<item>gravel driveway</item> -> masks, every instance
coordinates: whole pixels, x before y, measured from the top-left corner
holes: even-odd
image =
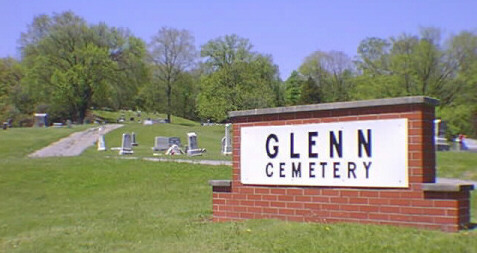
[[[81,132],[76,132],[42,149],[36,151],[28,156],[34,158],[48,157],[67,156],[77,156],[81,154],[84,150],[93,145],[95,145],[99,136],[99,127],[94,127]],[[105,134],[115,129],[122,127],[124,125],[118,124],[109,124],[101,127],[101,134]]]

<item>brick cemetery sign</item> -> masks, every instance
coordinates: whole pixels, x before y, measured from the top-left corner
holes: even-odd
[[[460,182],[436,182],[434,130],[435,107],[439,101],[426,97],[404,97],[398,98],[324,104],[230,112],[229,116],[233,124],[233,180],[213,180],[209,182],[213,188],[213,217],[215,221],[267,218],[308,222],[350,222],[384,224],[456,231],[470,226],[470,193],[474,185]]]

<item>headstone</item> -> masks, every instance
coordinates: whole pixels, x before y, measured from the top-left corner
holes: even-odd
[[[176,145],[180,148],[182,146],[181,141],[179,137],[170,137],[156,136],[155,139],[154,144],[153,151],[160,151],[167,150],[174,145]]]
[[[131,135],[127,133],[126,133],[122,135],[122,143],[121,148],[119,152],[120,155],[129,154],[133,154],[132,145]]]
[[[161,151],[169,149],[170,145],[169,144],[169,138],[167,137],[160,136],[156,136],[155,139],[154,143],[154,147],[152,149],[155,151]]]
[[[440,119],[436,119],[435,121],[434,119],[434,140],[435,148],[439,151],[448,151],[450,150],[450,146],[448,143],[446,138],[445,137],[445,129],[442,128],[443,123]]]
[[[230,132],[231,128],[231,124],[226,124],[225,127],[225,137],[223,137],[222,142],[222,154],[225,155],[231,155],[232,153],[232,148]]]
[[[34,126],[37,127],[48,127],[48,114],[44,113],[35,113],[34,116]]]
[[[180,147],[182,146],[181,141],[179,137],[169,137],[169,146],[171,147],[173,145],[178,145],[176,146]]]
[[[136,135],[133,131],[131,137],[132,135],[132,146],[138,146],[138,143],[136,141]]]
[[[205,149],[199,149],[197,141],[197,134],[192,132],[187,134],[188,138],[187,154],[188,156],[192,156],[203,155],[201,154],[205,152]]]
[[[105,138],[106,137],[102,134],[100,134],[98,138],[97,145],[97,150],[100,151],[106,151]]]

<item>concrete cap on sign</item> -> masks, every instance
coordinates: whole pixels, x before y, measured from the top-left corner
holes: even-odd
[[[209,180],[209,184],[210,186],[223,187],[227,187],[231,186],[231,180]]]
[[[275,114],[289,113],[313,111],[333,110],[342,109],[348,109],[369,107],[386,106],[396,105],[415,104],[425,104],[433,106],[439,105],[439,100],[433,98],[422,96],[412,96],[408,97],[401,97],[384,99],[380,99],[356,101],[343,102],[329,103],[318,104],[304,105],[285,107],[268,108],[248,110],[238,111],[232,111],[228,113],[230,118],[246,116],[268,115]]]
[[[424,183],[422,186],[423,191],[444,192],[450,192],[469,191],[474,190],[474,183],[468,181],[456,179],[441,178],[437,178],[437,182],[435,183]]]

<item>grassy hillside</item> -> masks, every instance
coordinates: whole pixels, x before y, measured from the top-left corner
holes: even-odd
[[[211,179],[231,179],[231,168],[224,166],[208,166],[105,158],[105,154],[115,156],[117,151],[99,152],[92,148],[78,157],[30,159],[25,157],[28,153],[80,128],[72,129],[10,129],[0,133],[0,252],[474,252],[477,247],[477,231],[464,231],[452,234],[440,232],[385,226],[346,224],[291,223],[272,220],[252,220],[239,223],[211,223],[211,188],[206,182]],[[144,126],[131,123],[107,136],[107,146],[119,144],[121,132],[137,131],[139,146],[135,154],[149,154],[153,135],[178,135],[193,130],[199,134],[199,145],[210,146],[223,136],[223,126],[203,127],[195,123],[189,126],[180,124]],[[452,164],[443,173],[451,173],[450,167],[463,166],[474,158],[457,153],[450,157],[439,152],[437,161]],[[477,221],[477,197],[473,192],[473,221]],[[470,174],[458,173],[465,176]]]

